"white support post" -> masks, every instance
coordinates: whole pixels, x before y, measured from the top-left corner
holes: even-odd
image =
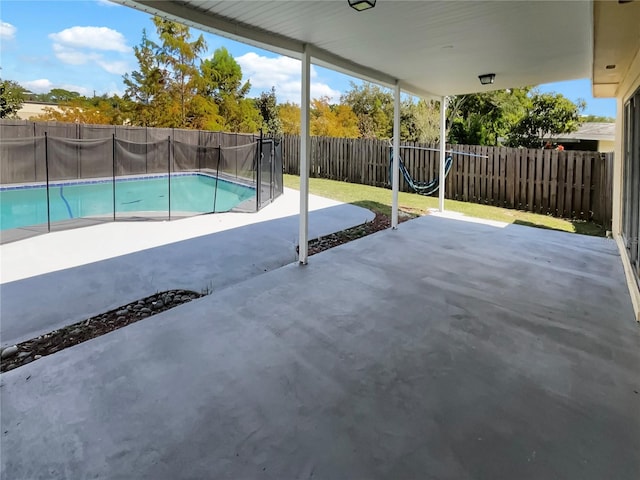
[[[446,138],[446,120],[447,96],[442,96],[440,104],[441,108],[440,117],[440,149],[439,182],[439,211],[444,213],[445,189],[445,182]]]
[[[399,175],[400,171],[399,167],[400,157],[399,149],[400,137],[400,99],[401,91],[399,81],[396,81],[394,92],[394,109],[393,132],[393,147],[392,155],[393,159],[392,178],[392,229],[398,229],[398,209]]]
[[[300,156],[300,192],[299,235],[299,263],[306,266],[308,259],[308,201],[310,145],[310,55],[306,45],[302,57],[301,100],[301,124],[300,137],[301,141]]]

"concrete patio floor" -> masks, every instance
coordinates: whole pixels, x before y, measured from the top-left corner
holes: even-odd
[[[15,480],[47,478],[268,479],[595,479],[636,480],[640,471],[640,336],[614,241],[512,225],[504,228],[429,215],[312,257],[308,266],[289,265],[225,288],[203,298],[1,375],[1,475]]]
[[[285,188],[285,194],[256,214],[230,213],[199,216],[171,222],[118,222],[48,234],[0,246],[1,267],[0,308],[0,337],[2,346],[11,345],[74,323],[160,291],[175,289],[190,289],[198,292],[216,290],[264,273],[297,260],[299,192]],[[374,218],[374,214],[367,209],[311,195],[310,199],[309,232],[312,239],[361,224]]]

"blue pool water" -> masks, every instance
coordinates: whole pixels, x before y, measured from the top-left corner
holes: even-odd
[[[216,177],[202,174],[171,175],[171,212],[177,214],[181,212],[200,213],[213,212],[215,199],[215,212],[227,211],[255,195],[255,189],[238,184],[218,179],[216,193]],[[50,183],[49,192],[51,222],[86,217],[107,217],[113,215],[114,190],[110,180],[92,183],[82,182]],[[46,186],[23,186],[0,188],[0,229],[5,230],[14,228],[47,224],[47,195]],[[137,212],[169,212],[169,198],[168,179],[167,175],[140,179],[117,179],[115,186],[116,215]]]

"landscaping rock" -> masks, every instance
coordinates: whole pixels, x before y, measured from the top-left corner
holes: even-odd
[[[128,310],[126,309],[121,309],[123,310],[118,310],[116,313],[116,315],[120,316],[122,315],[126,315],[128,312]]]
[[[143,308],[139,310],[141,311],[139,312],[148,314],[152,313],[152,310],[146,307]]]
[[[1,352],[0,357],[2,359],[6,359],[11,357],[18,353],[18,347],[14,345],[15,346],[10,346],[2,350],[2,354]]]

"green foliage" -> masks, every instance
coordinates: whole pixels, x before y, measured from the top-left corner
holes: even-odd
[[[423,100],[422,99],[415,103],[410,100],[405,100],[401,105],[401,140],[406,141],[426,143],[434,143],[439,141],[440,129],[440,109],[439,102]]]
[[[46,93],[37,94],[29,92],[25,92],[25,101],[31,101],[58,104],[84,98],[80,93],[59,88],[55,88]]]
[[[202,77],[204,81],[202,90],[203,94],[214,97],[218,100],[229,96],[237,98],[245,98],[251,87],[250,82],[246,82],[242,83],[242,72],[240,66],[224,46],[216,49],[212,58],[203,61],[200,68]]]
[[[166,83],[166,73],[163,69],[157,52],[159,48],[157,44],[150,40],[143,29],[143,36],[139,46],[134,47],[134,53],[138,62],[138,70],[124,76],[123,81],[126,87],[124,99],[130,102],[129,114],[131,123],[135,125],[156,127],[165,126],[169,122],[165,116],[171,102],[169,93],[165,87]]]
[[[262,118],[262,127],[265,133],[270,136],[275,137],[282,135],[283,131],[282,122],[278,114],[277,103],[275,89],[273,86],[270,92],[262,92],[259,98],[255,102]]]
[[[514,126],[526,112],[531,101],[528,95],[530,87],[517,89],[501,90],[489,92],[454,96],[450,97],[447,115],[449,130],[448,139],[450,143],[482,145],[499,145],[501,139],[505,138]]]
[[[615,118],[613,117],[604,116],[588,115],[584,115],[580,116],[580,122],[583,123],[593,123],[597,122],[602,123],[615,123]]]
[[[24,89],[16,82],[9,80],[0,80],[0,118],[15,118],[24,101]]]
[[[163,73],[165,82],[164,86],[173,101],[178,100],[179,108],[174,107],[170,110],[174,115],[170,126],[186,128],[200,123],[194,113],[191,103],[196,95],[201,80],[198,68],[196,64],[200,54],[206,51],[206,43],[202,34],[192,42],[189,27],[185,25],[158,17],[154,17],[153,21],[156,27],[158,35],[162,43],[160,47],[156,49],[156,55]]]
[[[392,137],[393,127],[393,95],[389,91],[371,83],[365,82],[360,86],[358,86],[352,82],[351,89],[341,97],[341,103],[349,106],[355,114],[358,120],[358,126],[361,138],[378,138],[383,139]]]
[[[223,46],[215,50],[213,57],[202,62],[200,68],[201,81],[200,88],[201,95],[212,100],[218,107],[219,113],[223,120],[223,129],[235,132],[256,132],[262,127],[263,119],[254,101],[246,98],[251,86],[249,81],[242,83],[242,74],[241,67]]]
[[[218,106],[214,100],[201,94],[204,80],[200,74],[198,63],[200,56],[206,49],[206,44],[202,35],[192,41],[189,27],[154,16],[153,20],[161,45],[149,40],[144,30],[141,44],[133,49],[138,63],[138,70],[124,76],[124,82],[126,86],[125,98],[130,122],[135,125],[158,127],[170,127],[218,130],[224,128],[225,122],[220,115]]]
[[[526,113],[514,127],[509,134],[509,145],[533,148],[541,148],[547,139],[565,133],[569,133],[578,129],[580,122],[580,113],[586,105],[582,100],[576,105],[561,94],[547,93],[542,94],[535,92],[531,97],[531,104]]]

